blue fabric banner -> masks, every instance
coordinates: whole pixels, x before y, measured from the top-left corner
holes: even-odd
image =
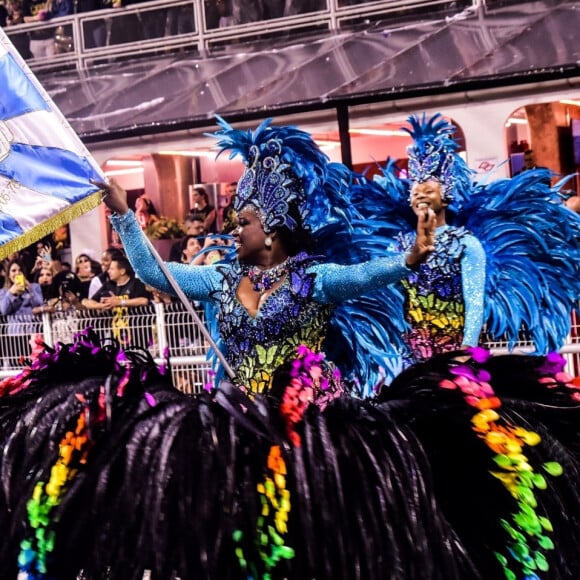
[[[0,28],[0,137],[0,259],[30,244],[100,204],[100,191],[89,181],[93,179],[103,181],[104,177],[99,167],[25,63]]]

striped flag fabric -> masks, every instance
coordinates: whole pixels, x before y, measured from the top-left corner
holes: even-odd
[[[101,200],[101,192],[90,180],[105,181],[103,172],[37,80],[0,27],[0,259],[29,245],[98,205]]]

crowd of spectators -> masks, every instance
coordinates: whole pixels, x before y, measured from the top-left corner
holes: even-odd
[[[318,11],[326,9],[326,0],[205,0],[204,4],[206,23],[209,29],[240,24],[245,24]]]
[[[69,15],[74,13],[74,5],[73,0],[5,0],[0,5],[0,27],[4,28],[19,24],[47,22],[53,19]],[[16,35],[11,39],[23,58],[49,58],[60,52],[72,50],[72,39],[66,35],[61,26],[47,28],[36,28],[25,35]]]
[[[193,5],[180,5],[141,11],[137,14],[130,14],[116,22],[109,18],[91,20],[83,23],[86,48],[93,48],[132,41],[146,40],[194,32],[198,27],[194,21]],[[205,24],[208,30],[318,11],[326,8],[326,0],[204,0]],[[0,0],[0,27],[4,28],[19,24],[45,22],[65,16],[109,9],[119,9],[137,4],[146,4],[149,0]],[[14,44],[24,58],[49,58],[56,54],[73,50],[72,31],[59,26],[32,29],[29,33],[11,36]]]
[[[76,327],[74,319],[80,311],[94,311],[95,316],[110,314],[112,335],[125,344],[130,338],[129,309],[158,302],[169,304],[177,300],[145,285],[137,278],[121,247],[111,246],[104,250],[98,260],[93,249],[86,249],[76,255],[72,264],[62,260],[61,246],[63,233],[58,229],[54,234],[35,243],[0,262],[0,336],[1,360],[10,367],[17,366],[24,353],[30,353],[31,337],[45,313],[53,318],[53,336],[64,342],[71,339]],[[205,188],[200,185],[193,199],[193,206],[182,222],[183,236],[174,240],[169,260],[194,265],[207,265],[223,259],[223,248],[231,238],[230,234],[236,223],[232,202],[236,183],[225,185],[223,197],[225,207],[217,208],[211,204]],[[151,200],[142,194],[135,202],[135,210],[142,220],[144,230],[152,221],[160,219]]]

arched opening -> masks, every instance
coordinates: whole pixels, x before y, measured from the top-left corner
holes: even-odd
[[[539,167],[546,167],[557,174],[552,183],[556,183],[560,177],[575,174],[580,166],[580,101],[562,99],[558,101],[527,104],[513,111],[506,121],[505,125],[507,149],[509,153],[510,171],[511,177],[526,168]],[[577,194],[579,182],[577,177],[567,181],[564,188]]]

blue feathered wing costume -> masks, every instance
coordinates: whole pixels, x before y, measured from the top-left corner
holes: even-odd
[[[550,171],[544,169],[522,172],[511,179],[494,180],[488,184],[474,185],[473,192],[464,205],[457,220],[480,240],[486,251],[487,259],[487,270],[484,319],[488,336],[493,340],[506,340],[511,350],[522,339],[531,342],[537,352],[544,353],[561,348],[569,331],[572,311],[577,309],[580,292],[580,220],[578,215],[567,208],[558,192],[559,184],[551,188],[545,184]]]
[[[393,241],[395,230],[392,223],[378,216],[370,220],[367,212],[361,212],[358,205],[369,204],[365,195],[359,196],[353,174],[342,164],[329,162],[313,141],[310,135],[293,127],[274,127],[267,120],[254,131],[236,130],[219,118],[221,130],[211,136],[219,138],[217,145],[222,151],[230,151],[230,157],[240,156],[248,168],[240,181],[235,202],[238,209],[252,199],[257,189],[261,191],[259,205],[268,207],[278,221],[265,226],[272,227],[279,225],[294,226],[294,221],[288,214],[289,202],[298,203],[302,220],[315,242],[314,257],[323,263],[356,264],[397,253]],[[330,360],[339,366],[344,381],[355,395],[370,396],[387,376],[394,376],[398,362],[396,354],[392,349],[393,341],[399,342],[405,325],[400,315],[398,302],[392,300],[381,288],[355,299],[342,301],[334,305],[323,349]],[[260,156],[267,152],[273,140],[283,143],[283,154],[280,166],[273,171],[271,162],[268,167],[260,166]],[[299,193],[288,195],[288,191],[292,191],[292,178],[288,178],[283,171],[284,163],[304,184]],[[205,319],[211,321],[217,320],[212,306]],[[218,340],[218,346],[223,347],[223,341]],[[213,334],[219,335],[214,327]]]
[[[448,201],[447,223],[460,232],[468,232],[478,240],[485,252],[485,279],[483,307],[484,340],[506,342],[511,350],[522,341],[538,354],[561,348],[570,328],[571,315],[580,297],[580,217],[567,208],[558,192],[560,184],[549,188],[550,171],[542,169],[524,172],[514,177],[478,183],[473,173],[456,152],[458,145],[453,139],[454,127],[439,115],[429,118],[410,117],[410,133],[414,141],[410,149],[409,178],[401,177],[394,163],[390,161],[373,182],[363,178],[358,187],[358,196],[366,198],[366,206],[357,205],[367,219],[391,222],[391,230],[378,230],[381,234],[399,236],[412,235],[417,219],[409,208],[409,194],[414,180],[435,179],[441,183]],[[388,288],[389,300],[396,302],[399,313],[405,311],[405,302],[397,288]],[[396,337],[399,331],[399,326],[390,330],[390,335]],[[437,263],[435,267],[441,269],[445,265]]]

